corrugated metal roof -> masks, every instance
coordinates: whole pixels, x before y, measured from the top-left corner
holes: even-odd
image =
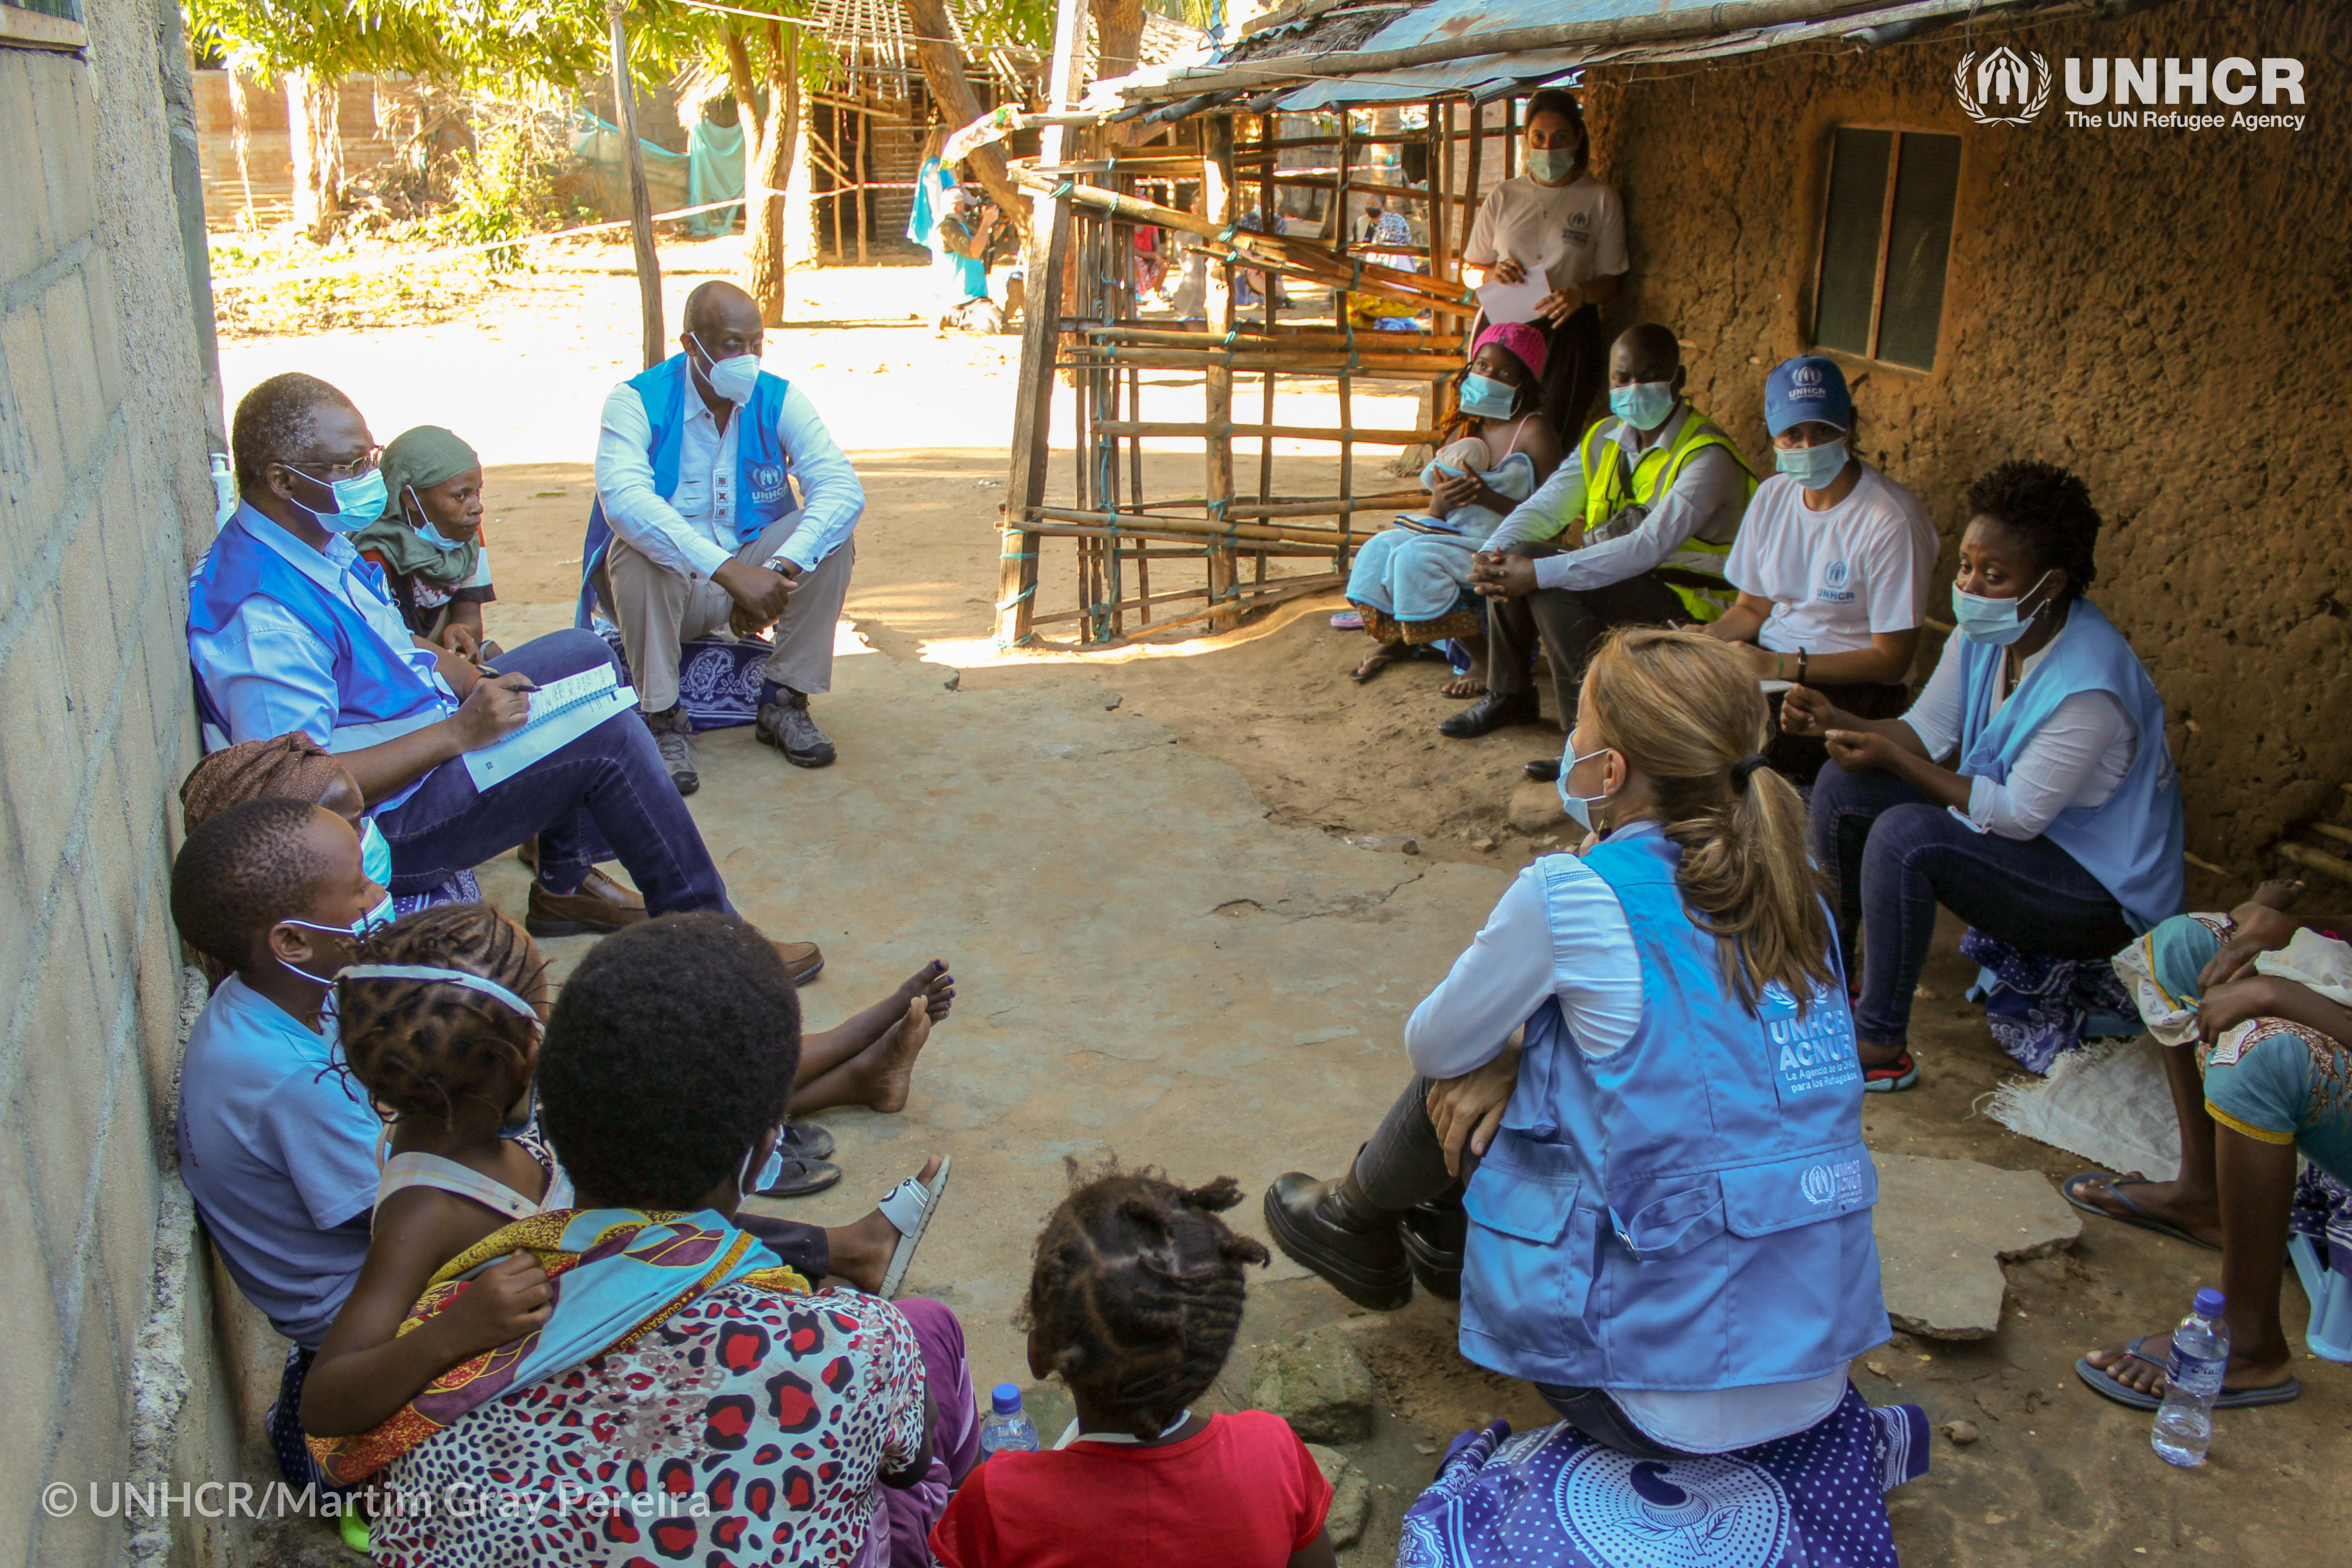
[[[2064,0],[1417,0],[1375,5],[1307,2],[1275,12],[1220,57],[1200,56],[1098,86],[1088,102],[1102,101],[1108,89],[1128,103],[1159,102],[1242,88],[1257,96],[1296,83],[1277,106],[1287,110],[1419,100],[1554,79],[1593,65],[1713,58],[1793,45],[1852,40],[1867,47],[1966,15],[2042,8]],[[1475,46],[1490,37],[1501,47],[1491,53]]]

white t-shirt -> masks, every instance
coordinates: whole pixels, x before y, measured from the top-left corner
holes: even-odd
[[[1938,536],[1925,509],[1911,492],[1864,464],[1858,482],[1842,503],[1822,512],[1806,510],[1803,489],[1794,477],[1777,473],[1763,481],[1750,500],[1726,564],[1725,576],[1739,591],[1774,600],[1774,609],[1759,632],[1759,644],[1768,651],[1828,654],[1867,649],[1874,633],[1910,630],[1923,624],[1939,551]]]
[[[1506,179],[1482,203],[1461,259],[1485,268],[1507,256],[1518,261],[1531,278],[1540,271],[1555,292],[1599,277],[1617,276],[1628,270],[1622,199],[1616,190],[1585,174],[1562,187],[1544,186],[1525,176]]]

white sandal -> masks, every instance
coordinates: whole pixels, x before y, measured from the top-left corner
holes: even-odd
[[[877,1208],[901,1233],[879,1292],[885,1300],[895,1299],[937,1208],[951,1168],[951,1157],[943,1157],[930,1183],[927,1184],[913,1177],[907,1178],[878,1202]]]

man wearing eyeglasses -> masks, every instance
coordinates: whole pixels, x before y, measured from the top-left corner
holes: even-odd
[[[191,576],[188,639],[207,748],[301,731],[339,755],[392,851],[391,892],[419,894],[537,836],[537,865],[524,923],[538,937],[611,931],[661,912],[730,909],[722,881],[643,723],[625,712],[605,721],[483,791],[460,759],[518,730],[529,718],[530,691],[565,677],[614,664],[603,640],[589,630],[559,631],[501,655],[494,670],[411,635],[375,564],[362,561],[348,536],[382,515],[386,493],[367,423],[341,391],[310,375],[289,372],[259,384],[238,404],[231,439],[242,501]],[[791,971],[804,983],[824,963],[814,943],[776,943]],[[618,858],[637,884],[635,894],[595,868],[596,860]]]
[[[740,288],[714,279],[688,295],[678,354],[614,388],[604,406],[595,464],[599,514],[613,537],[600,546],[593,518],[583,572],[618,623],[646,721],[681,795],[699,787],[678,680],[682,644],[726,629],[742,637],[772,628],[772,655],[763,663],[755,737],[800,767],[825,767],[836,750],[810,716],[809,697],[829,691],[835,632],[855,562],[852,535],[865,505],[862,486],[803,391],[761,368],[762,322],[758,304]]]

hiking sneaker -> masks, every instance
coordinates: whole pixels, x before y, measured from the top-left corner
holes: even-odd
[[[699,780],[689,737],[693,732],[691,721],[680,703],[664,712],[641,714],[653,735],[666,770],[681,795],[690,795],[698,789]]]
[[[812,721],[805,694],[785,690],[782,701],[764,704],[760,708],[754,734],[761,742],[782,749],[790,763],[805,768],[819,768],[832,764],[837,754],[835,746]]]

